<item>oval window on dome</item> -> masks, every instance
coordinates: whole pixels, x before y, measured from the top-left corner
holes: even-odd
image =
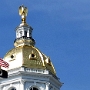
[[[29,57],[30,61],[31,60],[35,59],[34,60],[36,59],[36,55],[34,54],[30,54]]]

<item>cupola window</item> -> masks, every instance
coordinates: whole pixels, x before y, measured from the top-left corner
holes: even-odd
[[[22,31],[20,31],[20,37],[22,37]]]
[[[24,32],[25,37],[27,37],[27,31]]]

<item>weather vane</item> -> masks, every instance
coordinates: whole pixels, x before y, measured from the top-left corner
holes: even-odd
[[[22,23],[26,23],[26,18],[28,11],[27,7],[23,7],[25,6],[23,5],[19,7],[19,14],[21,17]]]

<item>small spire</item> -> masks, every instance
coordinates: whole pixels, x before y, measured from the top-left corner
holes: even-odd
[[[25,24],[26,22],[26,18],[28,11],[27,7],[23,7],[25,6],[23,5],[19,7],[19,14],[21,17],[22,23]]]
[[[34,46],[35,45],[35,41],[32,37],[32,32],[33,28],[26,23],[26,18],[28,11],[27,7],[23,7],[25,6],[23,5],[19,7],[19,14],[21,17],[22,22],[21,23],[16,29],[16,38],[14,42],[14,46],[16,47],[26,45],[30,46]]]

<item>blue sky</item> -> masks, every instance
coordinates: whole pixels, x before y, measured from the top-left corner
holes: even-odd
[[[33,31],[32,35],[35,40],[36,40],[36,45],[34,45],[40,49],[40,51],[41,51],[48,56],[50,56],[51,60],[53,63],[55,67],[57,74],[57,75],[64,84],[61,88],[61,90],[89,90],[90,88],[90,0],[43,0],[4,0],[0,2],[0,28],[0,52],[0,56],[3,57],[6,53],[7,52],[14,47],[13,44],[13,43],[15,39],[15,29],[20,23],[21,22],[20,17],[18,14],[18,7],[23,4],[28,7],[29,10],[27,19],[27,23],[32,26],[34,30]]]

